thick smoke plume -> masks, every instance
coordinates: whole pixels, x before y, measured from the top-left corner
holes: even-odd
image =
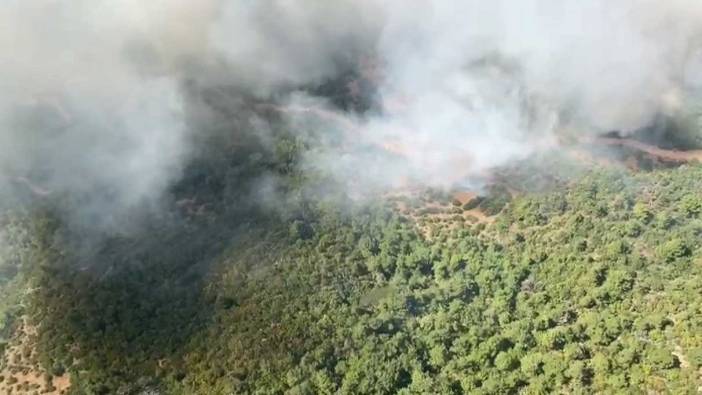
[[[268,116],[282,117],[292,129],[341,134],[343,142],[308,154],[305,165],[325,168],[362,190],[367,185],[393,186],[410,179],[421,184],[447,186],[557,143],[566,133],[571,136],[615,130],[630,131],[646,126],[659,114],[675,115],[702,87],[702,3],[694,0],[650,0],[594,1],[556,0],[435,2],[387,0],[297,1],[282,0],[225,2],[216,0],[7,0],[0,9],[0,45],[4,54],[0,66],[0,192],[5,196],[27,196],[69,200],[76,219],[109,228],[136,210],[159,205],[167,188],[178,179],[185,164],[197,153],[192,143],[209,130],[257,130],[266,141]],[[228,92],[213,97],[205,92]]]

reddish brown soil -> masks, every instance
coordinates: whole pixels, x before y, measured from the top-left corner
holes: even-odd
[[[47,376],[37,362],[36,350],[34,348],[37,336],[37,328],[28,323],[26,317],[22,318],[21,325],[16,331],[14,337],[5,351],[0,362],[0,375],[3,379],[0,383],[0,395],[10,394],[38,393],[53,395],[65,394],[71,385],[68,373],[61,376]]]
[[[431,200],[422,199],[424,192],[418,189],[404,189],[385,194],[385,198],[393,202],[396,210],[404,216],[414,222],[421,234],[428,239],[432,238],[435,224],[442,223],[450,228],[478,224],[488,224],[494,222],[496,216],[488,216],[478,208],[463,210],[461,206],[478,196],[476,192],[464,190],[451,192],[450,199]],[[423,201],[418,205],[409,204],[406,199]],[[452,204],[454,200],[460,202],[460,205]]]
[[[593,141],[598,144],[613,146],[618,146],[625,147],[640,151],[664,161],[675,162],[690,162],[695,161],[702,162],[702,150],[688,150],[684,151],[676,150],[670,150],[664,149],[635,140],[623,138],[598,138]]]

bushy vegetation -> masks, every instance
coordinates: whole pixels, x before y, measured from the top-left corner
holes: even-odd
[[[75,393],[134,393],[146,390],[175,394],[282,393],[317,394],[340,393],[621,393],[641,391],[693,393],[700,384],[698,370],[702,365],[702,267],[699,248],[702,220],[699,208],[702,173],[700,166],[633,174],[607,170],[590,172],[560,190],[520,195],[505,204],[495,224],[454,227],[438,223],[431,241],[419,235],[413,223],[381,204],[371,205],[308,203],[282,221],[264,213],[231,214],[226,221],[200,220],[188,223],[192,230],[183,233],[181,224],[151,230],[133,238],[106,242],[100,254],[100,268],[81,269],[55,241],[56,229],[48,219],[35,232],[34,257],[41,257],[32,279],[34,288],[28,313],[40,324],[41,363],[54,374],[70,371]]]
[[[51,208],[2,216],[3,259],[0,263],[0,318],[25,316],[38,327],[37,358],[48,375],[70,374],[74,394],[156,393],[181,394],[281,393],[299,394],[550,393],[694,393],[700,385],[699,369],[702,365],[702,194],[702,166],[688,166],[638,173],[610,169],[584,170],[564,165],[558,157],[540,158],[500,172],[494,185],[463,207],[442,191],[429,191],[424,200],[408,201],[421,217],[403,216],[390,201],[352,202],[321,173],[299,169],[297,152],[314,148],[316,137],[289,136],[279,131],[274,145],[238,140],[234,149],[223,133],[209,136],[217,141],[202,145],[221,147],[194,161],[171,192],[173,202],[167,211],[147,218],[137,232],[99,236],[76,234],[62,225],[61,215]],[[421,204],[439,200],[456,212],[476,208],[495,219],[487,222],[431,220],[438,206]],[[418,223],[431,227],[431,238],[419,229]]]
[[[42,258],[40,254],[45,241],[41,239],[43,234],[51,233],[52,226],[42,220],[42,215],[31,216],[27,212],[20,210],[9,210],[0,212],[0,345],[11,333],[14,320],[22,309],[22,297],[26,290],[26,278],[30,276],[28,272],[33,265],[25,265],[29,262],[39,262]]]

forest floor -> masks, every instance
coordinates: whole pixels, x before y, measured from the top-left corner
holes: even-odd
[[[21,394],[42,394],[55,395],[66,394],[70,386],[70,379],[67,372],[60,376],[51,376],[39,366],[35,346],[37,334],[37,329],[28,323],[27,317],[22,317],[12,339],[5,350],[0,361],[0,395]]]
[[[454,189],[450,193],[441,195],[429,193],[425,190],[408,188],[390,193],[385,196],[393,205],[396,210],[414,223],[425,238],[431,239],[434,225],[440,224],[452,227],[468,224],[492,224],[499,214],[489,215],[477,204],[468,204],[474,200],[483,198],[478,192],[468,189]],[[690,162],[702,162],[702,150],[676,150],[666,149],[632,139],[600,137],[582,142],[583,145],[566,149],[567,154],[573,159],[580,163],[605,167],[623,166],[635,171],[642,170],[646,161],[662,164],[673,164],[678,165]],[[507,185],[503,185],[512,197],[521,193]],[[622,149],[622,152],[602,152],[601,147]]]
[[[702,162],[702,149],[688,150],[665,149],[652,144],[629,138],[613,137],[596,137],[582,140],[578,145],[566,147],[564,151],[569,157],[579,163],[604,167],[625,167],[633,171],[639,171],[643,169],[664,166],[677,166],[687,163]]]
[[[425,191],[417,190],[406,191],[389,194],[387,198],[393,203],[395,210],[416,224],[420,232],[425,238],[430,239],[433,233],[433,224],[447,224],[451,227],[483,223],[488,224],[494,222],[496,216],[487,215],[478,207],[467,209],[462,207],[480,196],[477,192],[468,190],[456,190],[445,196],[433,196]]]
[[[661,148],[635,140],[626,138],[610,138],[600,137],[593,141],[597,144],[612,146],[617,146],[629,148],[645,153],[662,161],[677,162],[688,162],[697,161],[702,162],[702,150],[673,150]]]

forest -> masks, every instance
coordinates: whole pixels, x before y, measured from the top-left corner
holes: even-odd
[[[496,0],[492,1],[320,0],[225,1],[221,0],[0,0],[0,205],[0,395],[74,395],[639,394],[702,394],[702,0]]]
[[[12,373],[23,369],[6,355],[0,364],[1,378],[14,393],[51,393],[58,377],[70,377],[70,386],[61,391],[70,394],[324,394],[673,393],[696,393],[701,384],[702,352],[702,194],[702,166],[694,163],[633,170],[623,166],[585,166],[560,153],[549,153],[497,171],[492,186],[467,203],[457,202],[451,191],[426,189],[406,195],[356,202],[322,172],[312,173],[298,165],[298,152],[312,148],[314,136],[307,140],[282,133],[274,149],[250,144],[247,155],[228,156],[229,144],[213,144],[221,150],[190,166],[182,180],[170,190],[174,202],[168,214],[154,215],[140,232],[103,239],[86,252],[51,205],[4,212],[2,240],[11,253],[0,263],[1,284],[2,350],[11,348],[24,321],[36,328],[22,344],[27,363],[42,374],[45,387],[17,380]],[[279,177],[273,205],[250,199],[261,171]],[[485,220],[467,214],[480,209]]]

